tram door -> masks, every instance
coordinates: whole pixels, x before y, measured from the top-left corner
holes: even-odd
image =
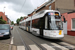
[[[41,18],[40,21],[40,36],[44,36],[43,35],[44,23],[45,23],[44,20],[45,22],[44,18]]]
[[[44,29],[40,28],[40,36],[43,36],[43,30]]]

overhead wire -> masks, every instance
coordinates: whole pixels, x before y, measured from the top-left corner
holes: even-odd
[[[26,1],[27,0],[25,0],[19,12],[21,12],[24,5]],[[45,0],[40,4],[38,6],[43,4],[45,1]]]
[[[27,0],[25,0],[19,12],[20,12],[18,15],[19,16],[21,12],[24,5],[26,1]]]
[[[42,0],[44,1],[40,3],[37,7],[40,5],[41,5],[47,0]]]
[[[19,12],[20,12],[18,15],[20,15],[21,12],[24,5],[26,1],[27,0],[25,0]],[[46,1],[44,0],[43,2],[38,5],[38,6],[41,5]]]
[[[19,16],[21,12],[24,5],[26,1],[27,0],[25,0],[19,12],[20,12],[18,15]],[[38,8],[38,6],[43,4],[45,1],[45,0],[37,6]]]
[[[27,0],[25,0],[20,10],[20,13],[22,9],[26,1]]]

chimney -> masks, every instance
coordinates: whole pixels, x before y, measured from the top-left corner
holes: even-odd
[[[5,16],[5,11],[4,14]]]

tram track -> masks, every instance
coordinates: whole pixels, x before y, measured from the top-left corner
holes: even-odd
[[[45,48],[43,46],[37,43],[36,41],[33,40],[32,38],[28,36],[28,34],[26,34],[23,32],[23,30],[21,31],[20,29],[18,29],[19,31],[26,35],[27,38],[28,38],[32,41],[39,47],[40,50],[48,50]],[[61,44],[61,42],[63,42],[63,41],[59,40],[59,42],[52,42],[52,41],[48,41],[49,43],[54,43],[64,47],[64,48],[67,48],[67,50],[75,50],[75,48],[72,48],[73,47],[67,46],[67,45]],[[59,50],[63,50],[63,49],[60,49],[60,47],[57,47],[57,46],[53,47],[55,50],[58,50],[59,49]],[[54,46],[53,44],[49,44],[49,46]],[[65,42],[64,42],[65,43]],[[47,43],[46,44],[47,44]],[[29,47],[29,46],[28,46]],[[57,49],[56,49],[57,48]],[[31,49],[30,50],[31,50]]]
[[[18,31],[19,30],[16,30],[18,33],[21,40],[25,48],[25,50],[30,50],[30,49],[24,41],[21,36],[19,32]]]
[[[30,38],[27,34],[25,34],[27,38],[28,38],[32,41],[38,46],[40,50],[47,50],[47,49],[43,47],[36,42],[32,39],[31,40],[31,36]]]

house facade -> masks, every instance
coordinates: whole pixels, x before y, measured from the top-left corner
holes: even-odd
[[[6,18],[5,13],[1,12],[0,13],[0,18],[2,15],[3,20],[5,20],[7,24],[7,17]]]
[[[7,21],[6,22],[6,24],[11,24],[11,20],[7,17],[7,14],[6,16],[4,11],[4,13],[2,12],[0,12],[0,18],[2,15],[3,20]]]
[[[43,4],[39,7],[37,8],[35,12],[37,13],[38,12],[42,10],[57,10],[61,12],[61,15],[63,13],[75,11],[75,0],[49,0],[49,1]]]
[[[34,11],[37,13],[40,11],[45,10],[55,10],[55,0],[49,0],[49,1],[43,4]]]
[[[65,13],[61,14],[65,17],[67,24],[67,34],[70,35],[75,36],[75,12],[67,12],[69,13]],[[62,20],[63,22],[63,19]]]
[[[75,0],[56,0],[55,3],[55,10],[57,10],[61,12],[61,14],[64,13],[75,11]]]

